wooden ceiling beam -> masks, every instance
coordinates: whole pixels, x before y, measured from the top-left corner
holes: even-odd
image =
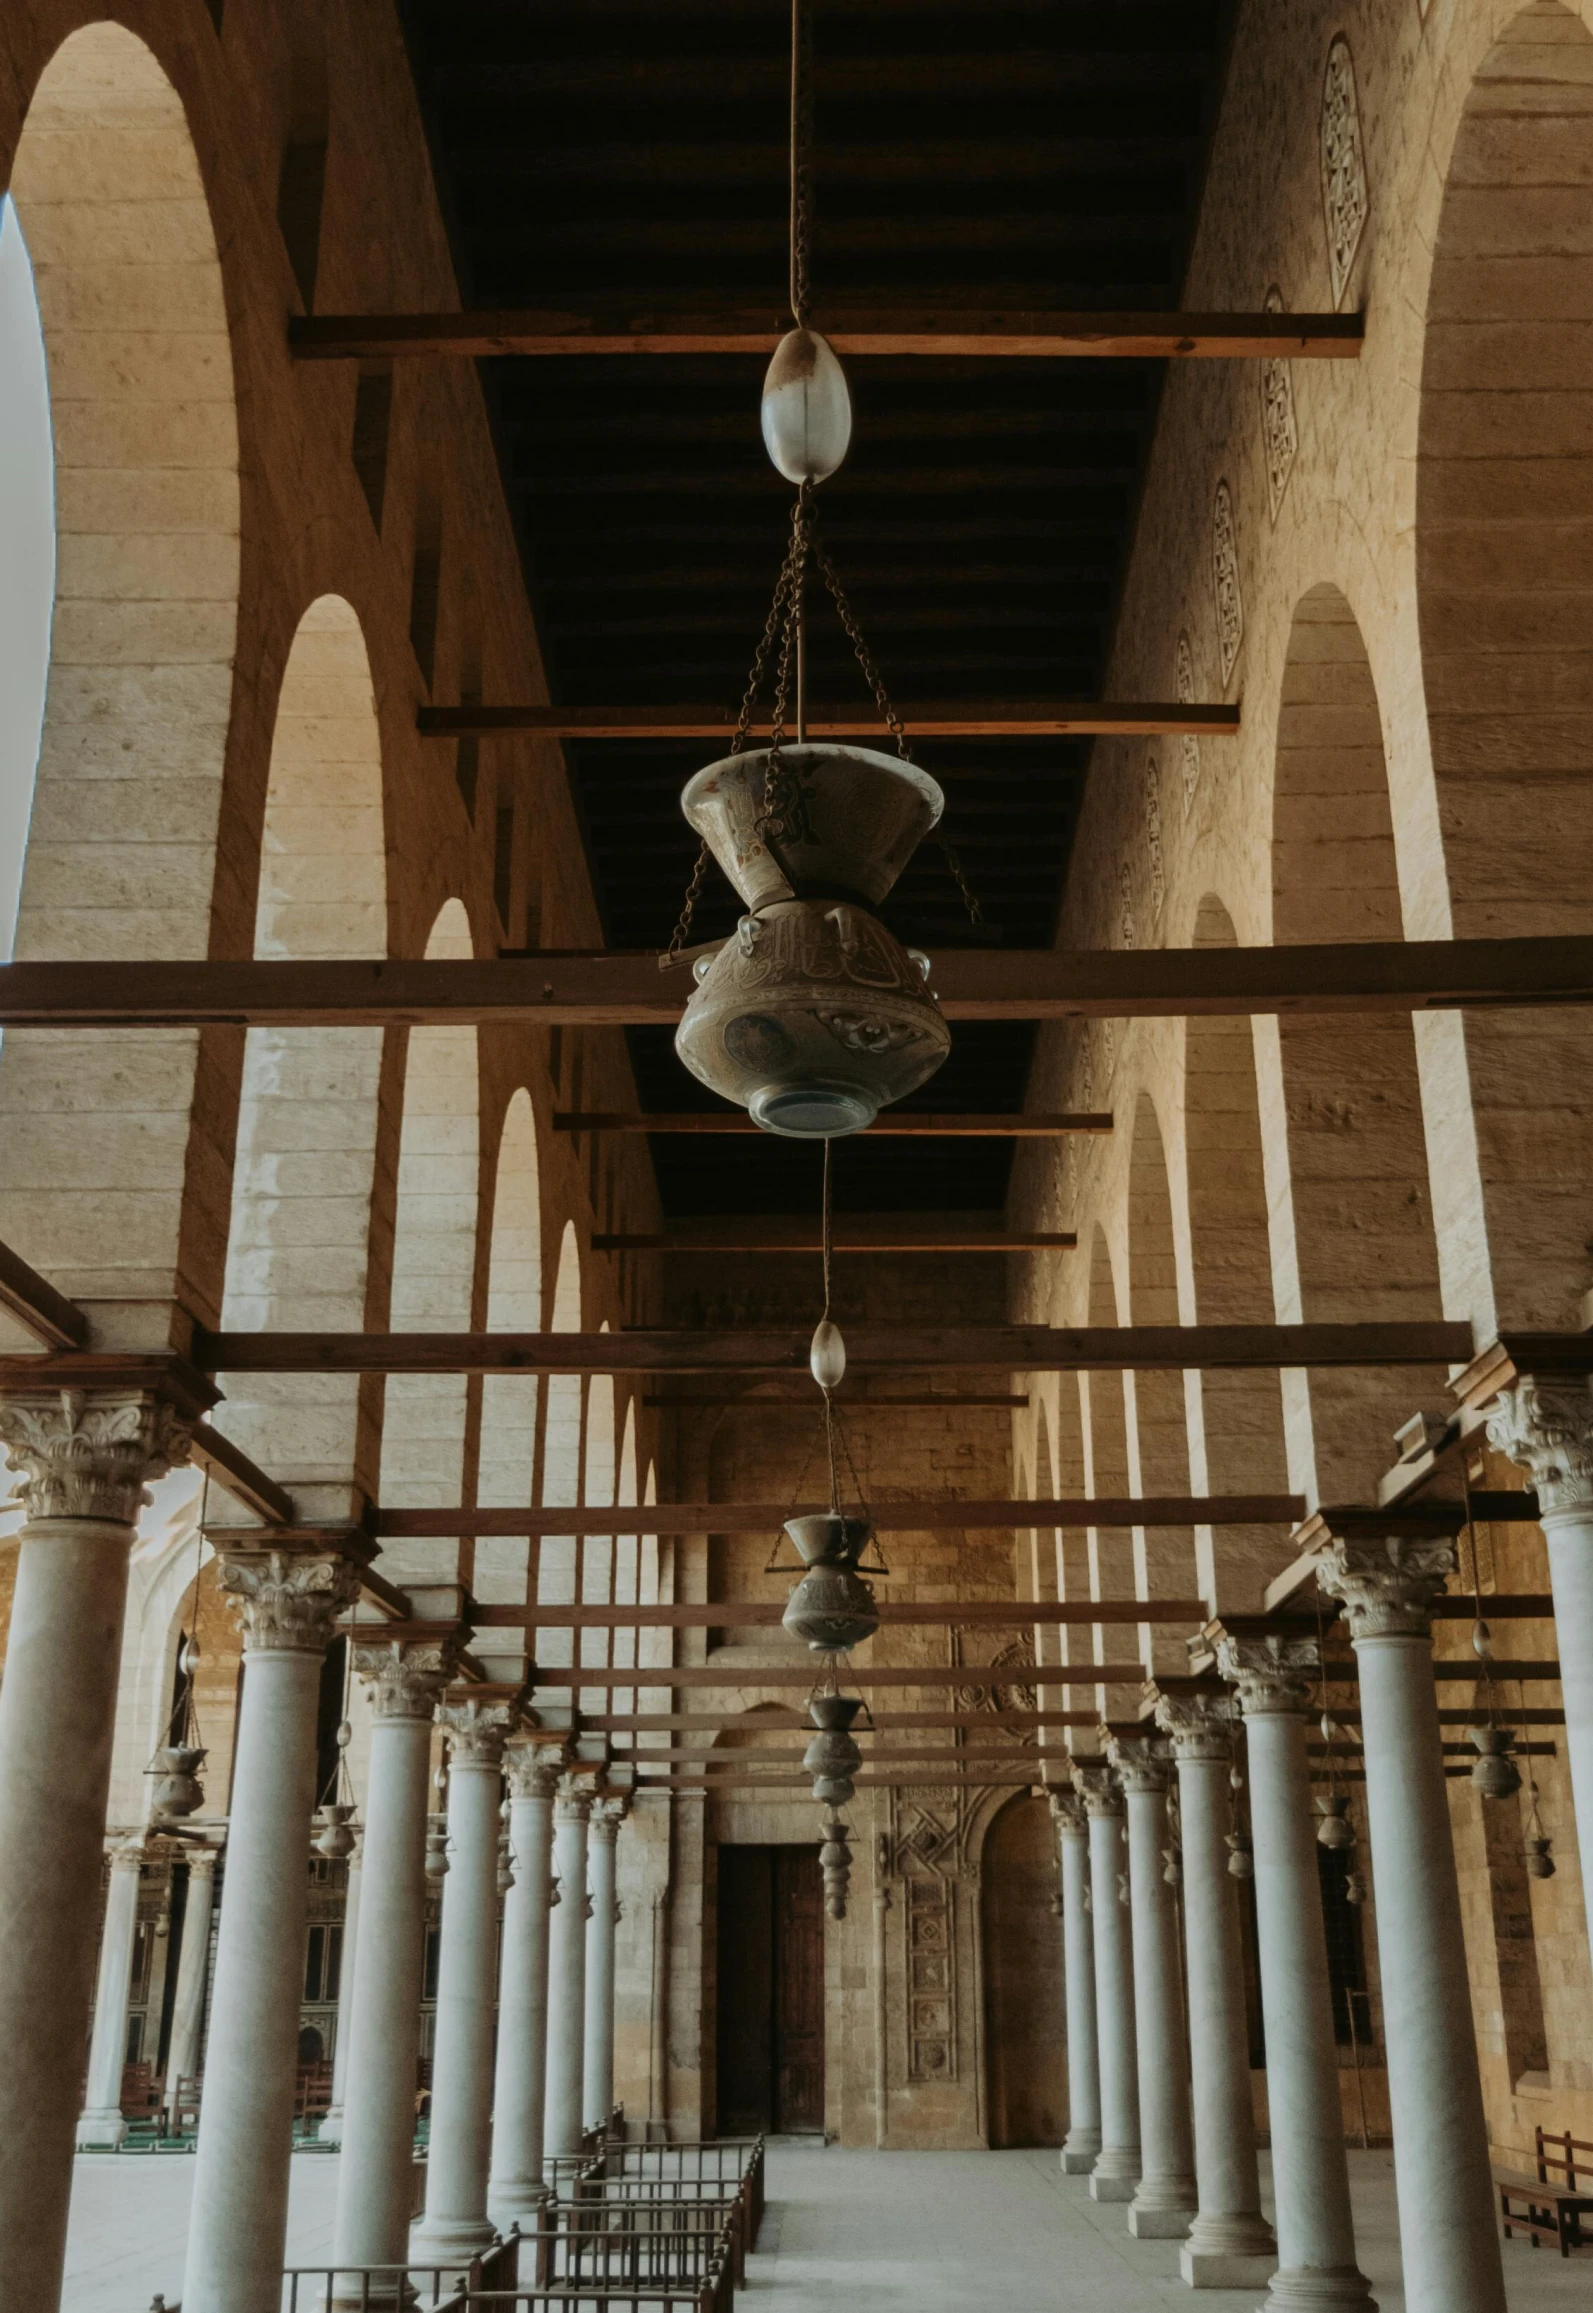
[[[1031,1629],[1035,1627],[1205,1624],[1209,1609],[1201,1599],[1078,1601],[895,1601],[885,1598],[876,1603],[882,1625],[951,1628]],[[685,1629],[779,1627],[786,1601],[744,1600],[713,1603],[675,1601],[641,1605],[594,1602],[473,1605],[467,1618],[473,1626],[539,1629]]]
[[[1241,727],[1238,704],[1126,703],[1103,702],[941,703],[900,708],[904,729],[913,737],[1001,738],[1005,737],[1231,735]],[[444,739],[525,734],[562,739],[729,740],[737,728],[737,710],[713,704],[680,706],[562,707],[528,705],[421,707],[416,726],[422,736]],[[884,718],[866,702],[809,707],[805,725],[809,739],[886,736]],[[761,709],[749,725],[752,736],[767,737],[773,725]]]
[[[60,1292],[7,1245],[0,1243],[0,1307],[49,1350],[83,1350],[88,1344],[90,1327],[86,1313]]]
[[[1361,351],[1365,327],[1359,313],[967,312],[905,309],[865,311],[836,307],[818,309],[812,323],[844,357],[1192,359],[1356,359]],[[772,306],[665,314],[592,308],[295,316],[289,322],[289,351],[298,360],[416,357],[723,355],[768,358],[791,325],[785,309]]]
[[[764,1706],[755,1713],[714,1711],[671,1713],[579,1713],[578,1731],[637,1732],[710,1731],[724,1729],[800,1733],[809,1738],[816,1730],[806,1712],[782,1706]],[[992,1708],[972,1711],[926,1712],[880,1710],[869,1713],[877,1729],[908,1730],[965,1729],[994,1733],[1006,1728],[1100,1727],[1098,1712]]]
[[[1098,1663],[990,1666],[895,1665],[867,1667],[848,1661],[841,1672],[847,1682],[865,1691],[874,1688],[1022,1688],[1047,1693],[1109,1685],[1141,1687],[1148,1675],[1137,1660]],[[813,1688],[820,1674],[814,1664],[742,1661],[733,1664],[537,1666],[528,1683],[546,1689],[680,1689],[700,1687],[724,1690]],[[1559,1683],[1560,1663],[1548,1657],[1492,1660],[1485,1670],[1495,1680]],[[1478,1683],[1485,1673],[1478,1661],[1438,1660],[1434,1664],[1434,1678],[1441,1683]],[[1324,1674],[1328,1685],[1355,1685],[1359,1668],[1352,1655],[1329,1660]]]
[[[687,972],[662,972],[655,953],[558,951],[494,960],[441,959],[14,962],[0,966],[0,1028],[70,1027],[507,1025],[566,1026],[677,1025],[691,986]],[[934,960],[933,983],[948,1021],[991,1021],[1409,1013],[1435,1009],[1593,1004],[1593,935],[1553,935],[1516,939],[1143,950],[941,950]]]
[[[879,1532],[924,1532],[1068,1526],[1124,1528],[1272,1524],[1292,1525],[1306,1515],[1303,1495],[1258,1493],[1215,1496],[1102,1497],[879,1500],[868,1505],[871,1522]],[[578,1506],[539,1505],[376,1508],[370,1514],[370,1530],[378,1539],[435,1538],[456,1534],[476,1537],[603,1536],[642,1530],[649,1534],[777,1534],[789,1517],[822,1513],[823,1502],[798,1504],[724,1502]],[[851,1401],[847,1410],[865,1411],[868,1401]],[[817,1394],[810,1389],[806,1405],[817,1412]]]
[[[1029,1112],[1010,1114],[920,1113],[897,1109],[882,1112],[868,1131],[874,1138],[1044,1138],[1111,1133],[1114,1122],[1111,1112]],[[707,1112],[672,1112],[652,1114],[585,1111],[554,1112],[552,1120],[554,1130],[575,1133],[591,1131],[680,1135],[732,1135],[768,1138],[744,1111],[727,1109]]]
[[[810,1415],[815,1411],[811,1388],[750,1382],[744,1390],[701,1391],[690,1394],[644,1394],[642,1404],[647,1410],[706,1411],[729,1409],[798,1410]],[[981,1394],[946,1391],[915,1394],[849,1395],[846,1408],[853,1416],[885,1410],[933,1410],[1016,1411],[1028,1407],[1031,1401],[1021,1393]]]
[[[894,1219],[865,1220],[856,1216],[836,1216],[832,1226],[832,1249],[838,1254],[982,1254],[1054,1252],[1076,1250],[1077,1238],[1074,1232],[1006,1229],[969,1223],[920,1221],[909,1215]],[[594,1232],[591,1248],[597,1253],[656,1252],[675,1254],[821,1252],[823,1240],[819,1221],[782,1216],[678,1222],[659,1233]]]

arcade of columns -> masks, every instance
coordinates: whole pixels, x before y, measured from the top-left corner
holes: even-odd
[[[1020,1158],[1013,1212],[1078,1230],[1076,1256],[1027,1263],[1007,1305],[1043,1323],[1282,1321],[1440,1315],[1471,1323],[1481,1354],[1459,1375],[1036,1376],[1008,1449],[1023,1489],[1053,1495],[1290,1486],[1320,1506],[1301,1533],[1066,1529],[1036,1537],[1017,1599],[1189,1593],[1211,1618],[1188,1649],[1157,1637],[1138,1656],[1144,1709],[1079,1676],[1095,1650],[1029,1672],[1042,1699],[1117,1696],[1037,1776],[1059,1837],[1069,2130],[1062,2165],[1148,2237],[1178,2238],[1186,2281],[1207,2287],[1270,2277],[1279,2311],[1367,2303],[1351,2217],[1312,1801],[1325,1661],[1319,1616],[1349,1635],[1365,1767],[1363,1822],[1410,2313],[1503,2313],[1489,2146],[1521,2149],[1521,2072],[1550,2074],[1561,2125],[1593,2123],[1587,1914],[1593,1908],[1593,1355],[1575,1337],[1588,1284],[1583,1011],[1406,1015],[1336,1030],[1307,1020],[1107,1022],[1046,1030],[1030,1099],[1043,1108],[1112,1106],[1119,1128],[1102,1148]],[[664,1278],[640,1262],[544,1294],[541,1243],[656,1222],[656,1198],[636,1151],[568,1145],[555,1106],[634,1106],[613,1032],[457,1029],[64,1030],[8,1036],[0,1058],[0,1234],[87,1317],[86,1359],[47,1378],[20,1334],[0,1369],[0,1437],[21,1476],[0,1723],[0,2307],[58,2301],[74,2144],[114,2135],[143,1834],[120,1815],[106,1856],[130,1569],[145,1494],[216,1424],[291,1496],[293,1516],[252,1528],[206,1522],[243,1643],[212,1978],[212,1854],[193,1853],[172,2040],[204,2072],[186,2313],[267,2313],[283,2260],[321,1662],[350,1633],[368,1711],[357,1919],[347,1955],[336,2082],[342,2141],[336,2258],[447,2263],[537,2207],[546,2164],[613,2102],[617,1801],[527,1685],[527,1664],[467,1665],[469,1597],[507,1579],[486,1557],[423,1542],[374,1565],[365,1503],[619,1499],[551,1475],[555,1425],[587,1403],[295,1376],[216,1384],[189,1361],[194,1327],[639,1325],[670,1313]],[[1579,732],[1588,668],[1577,537],[1593,470],[1579,445],[1592,261],[1578,232],[1592,124],[1593,37],[1576,9],[1492,1],[1274,14],[1240,41],[1216,144],[1189,305],[1239,310],[1273,282],[1290,305],[1365,304],[1363,360],[1347,373],[1209,365],[1171,380],[1119,632],[1115,694],[1239,696],[1242,736],[1135,757],[1103,742],[1062,938],[1089,948],[1238,946],[1583,930],[1589,843]],[[474,379],[411,371],[393,385],[382,466],[354,463],[361,380],[294,374],[275,320],[295,294],[277,220],[253,188],[274,181],[288,119],[248,93],[289,73],[283,10],[230,0],[103,22],[60,3],[16,11],[0,141],[33,253],[52,367],[63,552],[34,841],[17,935],[20,958],[495,953],[499,944],[594,944],[595,912],[556,755],[516,741],[493,772],[496,813],[440,778],[413,725],[417,700],[539,695],[540,663]],[[1537,1600],[1508,1652],[1554,1656],[1564,1723],[1536,1765],[1559,1869],[1525,1890],[1542,1968],[1544,2063],[1518,2067],[1500,2018],[1507,1959],[1487,1915],[1492,1860],[1448,1780],[1438,1668],[1464,1624],[1438,1621],[1450,1581],[1470,1591],[1462,1518],[1377,1508],[1389,1438],[1415,1411],[1438,1495],[1489,1489],[1499,1558],[1485,1586]],[[357,99],[362,183],[332,183],[322,224],[322,303],[437,311],[456,296],[397,38],[351,49],[346,25],[329,59],[333,107]],[[411,2235],[429,1779],[446,1746],[448,1869],[443,1884],[426,2209]],[[1263,2220],[1230,1770],[1242,1765],[1254,1885],[1275,2224]],[[880,2142],[913,2140],[890,2019],[845,2064]],[[439,490],[451,512],[423,636],[414,543]],[[532,1198],[507,1225],[518,1173],[502,1161],[517,1098],[533,1122]],[[697,1443],[637,1410],[667,1500]],[[916,1442],[880,1443],[876,1475],[921,1486]],[[670,1980],[649,1980],[652,2034],[685,2032]],[[398,1582],[415,1611],[383,1632],[372,1580]],[[1182,1917],[1161,1866],[1175,1790]],[[500,1797],[507,1783],[513,1882],[499,1905]],[[1538,1519],[1505,1521],[1499,1493],[1524,1478]],[[1301,1549],[1311,1564],[1267,1613],[1267,1590]],[[781,1692],[727,1671],[743,1708]]]

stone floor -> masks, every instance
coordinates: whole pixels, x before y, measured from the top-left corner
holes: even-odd
[[[768,2210],[759,2251],[749,2270],[749,2292],[771,2298],[770,2313],[831,2313],[843,2299],[859,2313],[965,2313],[969,2306],[997,2302],[1005,2313],[1160,2313],[1199,2302],[1249,2313],[1258,2292],[1191,2293],[1178,2282],[1176,2244],[1135,2241],[1125,2232],[1122,2209],[1091,2203],[1082,2179],[1061,2178],[1054,2152],[863,2154],[776,2143],[770,2153]],[[78,2158],[65,2301],[66,2313],[145,2313],[155,2292],[178,2298],[193,2164],[190,2156],[84,2156]],[[1349,2156],[1363,2263],[1385,2313],[1403,2313],[1390,2154],[1374,2152]],[[1593,2254],[1567,2261],[1519,2242],[1504,2245],[1509,2313],[1556,2313],[1593,2303]],[[308,2263],[329,2252],[338,2160],[330,2154],[294,2159],[289,2261]]]

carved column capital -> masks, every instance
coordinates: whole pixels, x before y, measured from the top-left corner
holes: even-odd
[[[1550,1516],[1578,1511],[1593,1512],[1593,1392],[1587,1376],[1566,1376],[1549,1379],[1523,1374],[1513,1387],[1503,1392],[1486,1419],[1488,1442],[1533,1475],[1542,1512]]]
[[[1162,1696],[1158,1698],[1155,1708],[1156,1723],[1171,1739],[1175,1758],[1181,1762],[1230,1763],[1233,1753],[1233,1732],[1239,1709],[1232,1696]]]
[[[372,1715],[378,1720],[420,1720],[428,1722],[433,1718],[442,1692],[457,1671],[460,1642],[449,1639],[390,1640],[354,1646],[354,1667],[368,1689]]]
[[[610,1794],[595,1797],[591,1805],[589,1819],[590,1837],[611,1845],[616,1839],[619,1828],[628,1810],[628,1803],[622,1796]]]
[[[1087,1818],[1082,1800],[1076,1792],[1053,1789],[1048,1794],[1050,1811],[1059,1833],[1065,1836],[1085,1834],[1087,1826]]]
[[[218,1547],[219,1587],[229,1595],[244,1631],[246,1653],[306,1652],[322,1655],[331,1641],[337,1619],[359,1596],[360,1561],[341,1550],[227,1544]]]
[[[506,1747],[503,1761],[504,1771],[512,1798],[550,1800],[555,1796],[563,1769],[563,1762],[557,1751],[545,1743],[540,1745],[530,1741],[511,1741]]]
[[[565,1776],[559,1782],[555,1803],[555,1821],[563,1823],[588,1822],[593,1796],[590,1785]]]
[[[1302,1716],[1309,1710],[1312,1694],[1311,1674],[1320,1667],[1320,1650],[1315,1639],[1270,1637],[1258,1640],[1241,1640],[1225,1636],[1218,1641],[1217,1662],[1220,1675],[1237,1689],[1240,1706],[1246,1717],[1267,1715]]]
[[[189,1850],[185,1855],[191,1884],[196,1874],[203,1878],[213,1878],[219,1855],[219,1849],[207,1846]]]
[[[1073,1772],[1074,1787],[1081,1800],[1087,1815],[1091,1819],[1120,1817],[1126,1812],[1123,1788],[1111,1766],[1087,1767],[1075,1765]]]
[[[1430,1636],[1432,1601],[1441,1594],[1458,1558],[1454,1543],[1449,1539],[1388,1536],[1373,1539],[1337,1538],[1316,1565],[1320,1588],[1342,1602],[1353,1639],[1393,1636]]]
[[[445,1699],[438,1707],[437,1718],[447,1732],[450,1766],[496,1768],[501,1766],[506,1738],[514,1725],[515,1713],[512,1704],[496,1700],[488,1701],[457,1695]]]
[[[187,1458],[201,1404],[185,1394],[148,1385],[92,1390],[58,1387],[9,1390],[0,1398],[0,1444],[11,1467],[23,1474],[19,1491],[28,1527],[52,1519],[95,1519],[132,1527],[149,1499],[148,1485]]]
[[[1126,1793],[1135,1795],[1165,1794],[1172,1783],[1174,1771],[1172,1745],[1164,1739],[1156,1736],[1135,1737],[1109,1736],[1107,1744],[1108,1755]]]

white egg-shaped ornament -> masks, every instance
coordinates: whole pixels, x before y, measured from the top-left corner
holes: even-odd
[[[781,340],[766,372],[761,405],[762,433],[770,459],[781,475],[793,483],[823,482],[841,466],[849,449],[852,425],[850,396],[842,366],[825,338],[815,332],[797,327]]]

